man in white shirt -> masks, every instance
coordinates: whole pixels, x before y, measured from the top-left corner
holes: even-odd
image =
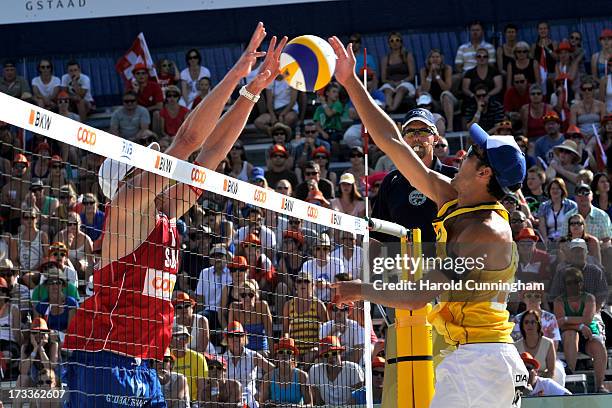
[[[330,313],[331,320],[326,322],[320,327],[319,334],[319,340],[329,336],[334,336],[338,337],[341,343],[347,350],[343,355],[343,359],[363,365],[363,355],[365,340],[365,330],[355,321],[348,317],[354,306],[353,302],[343,305],[339,305],[332,303],[327,306]]]
[[[222,290],[223,286],[230,285],[232,281],[230,272],[227,266],[228,262],[232,261],[233,254],[227,250],[223,244],[216,244],[210,252],[211,262],[213,266],[203,269],[200,273],[195,293],[197,303],[204,306],[204,311],[201,313],[208,318],[211,328],[215,328],[219,326],[220,318],[217,314],[221,303]]]
[[[75,61],[69,61],[67,64],[67,74],[64,74],[61,79],[61,85],[63,89],[68,92],[72,107],[76,109],[81,121],[85,121],[89,112],[92,108],[94,102],[91,92],[91,82],[89,77],[81,72],[81,69],[79,63]]]
[[[348,273],[352,279],[356,279],[361,278],[361,273],[363,261],[363,248],[356,244],[356,234],[346,231],[342,231],[340,237],[340,244],[331,252],[331,257],[341,259],[345,268],[345,273]]]
[[[479,48],[484,48],[488,51],[489,59],[489,64],[495,64],[496,51],[492,44],[484,41],[484,29],[482,23],[476,21],[469,24],[470,37],[470,41],[461,45],[458,49],[455,60],[455,68],[457,73],[464,73],[476,66],[476,53]]]
[[[539,363],[529,352],[521,353],[521,357],[529,373],[528,384],[531,386],[532,390],[529,396],[550,396],[571,395],[570,391],[563,387],[553,380],[549,378],[543,378],[538,376],[537,371],[540,367]]]
[[[316,364],[309,369],[309,381],[312,386],[313,398],[315,405],[341,405],[348,404],[351,397],[352,391],[360,388],[364,381],[364,373],[361,367],[355,363],[342,360],[342,354],[345,350],[336,336],[329,336],[320,340],[319,345],[321,363]]]
[[[263,224],[263,213],[261,208],[251,206],[248,213],[248,225],[239,228],[235,236],[234,243],[237,245],[246,240],[250,233],[254,230],[259,230],[259,234],[255,233],[258,235],[261,242],[261,248],[263,253],[270,259],[274,259],[275,250],[277,241],[276,238],[276,234],[269,228]]]
[[[324,302],[330,301],[331,297],[331,290],[328,286],[334,282],[336,275],[345,273],[345,268],[342,260],[331,256],[331,241],[328,235],[323,232],[317,240],[311,251],[313,258],[306,261],[302,266],[301,272],[309,273],[313,278],[315,282],[315,291],[316,297]]]

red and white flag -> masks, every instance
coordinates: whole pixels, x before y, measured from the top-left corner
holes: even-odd
[[[543,95],[546,95],[547,85],[547,77],[548,75],[546,57],[546,52],[545,47],[541,47],[541,51],[539,59],[539,67],[541,79],[541,83],[542,91]]]
[[[117,71],[126,83],[131,82],[134,78],[132,71],[136,64],[144,64],[148,69],[150,78],[154,78],[157,79],[157,74],[153,60],[150,53],[143,33],[141,32],[137,37],[130,48],[127,51],[117,62],[115,66],[116,71]]]
[[[605,171],[607,164],[608,159],[600,137],[598,131],[597,127],[594,123],[592,126],[593,127],[594,135],[596,139],[596,143],[594,151],[597,164],[597,171]]]

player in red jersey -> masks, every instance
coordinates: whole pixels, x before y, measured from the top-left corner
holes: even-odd
[[[170,341],[174,315],[171,297],[178,269],[179,247],[176,219],[188,211],[202,192],[183,184],[170,185],[167,178],[131,168],[108,158],[100,168],[100,185],[111,202],[107,204],[100,266],[94,271],[94,295],[85,301],[68,328],[64,344],[65,349],[73,350],[65,372],[70,394],[67,406],[107,407],[120,405],[158,407],[166,406],[157,375],[148,365],[147,359],[162,360]],[[273,36],[267,53],[257,51],[266,34],[263,24],[259,23],[244,53],[224,78],[189,116],[179,130],[165,154],[184,160],[201,148],[195,163],[210,169],[216,169],[242,131],[258,95],[272,82],[279,72],[280,54],[286,42],[286,37],[279,42]],[[257,58],[266,55],[259,74],[241,90],[241,96],[227,113],[219,120],[223,107],[240,80],[249,74]]]

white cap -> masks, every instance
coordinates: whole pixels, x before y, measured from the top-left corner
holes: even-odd
[[[117,192],[119,184],[134,167],[134,166],[123,163],[110,158],[107,158],[100,167],[98,172],[99,184],[105,197],[112,199]],[[159,152],[160,148],[158,142],[153,142],[147,147]]]
[[[581,238],[574,238],[576,239],[572,239],[569,244],[569,249],[580,248],[585,249],[583,250],[588,251],[588,248],[585,240]]]
[[[353,174],[351,173],[346,173],[342,174],[340,179],[340,183],[355,184],[355,179]]]

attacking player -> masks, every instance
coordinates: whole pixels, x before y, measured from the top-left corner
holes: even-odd
[[[525,159],[513,138],[490,136],[477,125],[470,127],[470,134],[474,142],[455,177],[451,179],[426,167],[402,137],[426,138],[432,132],[430,124],[417,121],[406,124],[401,133],[392,120],[377,106],[354,73],[355,59],[351,46],[346,47],[334,36],[329,40],[337,56],[335,77],[346,89],[360,117],[377,145],[388,155],[411,184],[438,205],[438,217],[434,224],[437,235],[438,255],[444,258],[482,260],[481,269],[469,269],[460,275],[455,269],[430,271],[424,278],[433,284],[456,282],[513,282],[518,256],[513,243],[506,210],[498,202],[506,192],[518,190],[525,175]],[[470,291],[448,292],[437,290],[391,291],[375,290],[371,284],[355,281],[334,283],[339,302],[364,300],[399,309],[420,309],[440,295],[441,299],[427,318],[450,345],[458,349],[446,357],[436,370],[436,390],[431,406],[436,408],[511,407],[521,403],[515,389],[526,386],[527,373],[510,336],[513,326],[508,320],[505,292]]]
[[[171,298],[178,268],[179,239],[175,219],[187,212],[201,194],[198,189],[180,183],[171,186],[167,178],[131,168],[107,158],[100,170],[100,183],[104,193],[110,200],[106,210],[101,262],[94,274],[94,294],[79,308],[66,333],[64,347],[73,351],[65,373],[70,393],[68,407],[107,407],[124,405],[133,406],[166,407],[158,376],[146,360],[152,359],[162,361],[170,341],[174,314]],[[276,37],[272,37],[267,54],[257,50],[266,35],[263,24],[259,23],[244,53],[224,78],[187,118],[165,153],[178,159],[186,160],[194,152],[201,149],[196,159],[197,164],[213,170],[224,157],[240,134],[259,95],[278,75],[281,52],[286,42],[286,37],[277,44]],[[241,79],[247,76],[258,58],[266,55],[258,74],[240,92],[241,96],[227,113],[218,121],[226,102]]]

